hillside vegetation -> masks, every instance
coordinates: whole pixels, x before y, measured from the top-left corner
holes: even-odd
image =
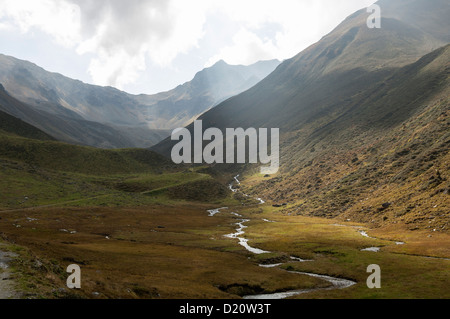
[[[7,133],[24,137],[41,140],[56,140],[51,136],[31,125],[19,119],[4,112],[0,111],[0,129],[3,133]]]
[[[424,227],[433,231],[448,231],[450,205],[449,196],[449,147],[450,143],[449,72],[450,45],[423,58],[416,63],[401,70],[371,93],[377,97],[366,100],[354,99],[355,110],[346,114],[318,130],[314,131],[301,143],[288,144],[283,160],[285,165],[280,176],[263,182],[253,191],[266,193],[275,202],[291,202],[292,206],[288,211],[292,213],[326,216],[338,216],[342,218],[374,223],[379,226],[384,224],[401,222],[410,224],[410,228]]]
[[[36,207],[49,205],[100,206],[138,206],[157,202],[168,203],[172,200],[196,200],[207,202],[230,197],[226,187],[206,173],[184,167],[176,166],[169,160],[149,150],[139,149],[102,150],[89,147],[76,146],[54,141],[46,141],[26,138],[8,133],[0,133],[0,184],[2,191],[0,195],[0,207],[5,210]]]
[[[267,177],[257,175],[259,167],[232,166],[236,173],[242,174],[247,193],[257,194],[277,205],[286,204],[283,213],[332,217],[368,222],[375,226],[405,223],[412,229],[425,228],[431,231],[447,231],[450,217],[448,152],[449,148],[449,98],[450,48],[448,34],[442,34],[442,28],[450,29],[447,16],[449,9],[447,1],[413,0],[378,1],[382,11],[382,29],[368,29],[366,22],[368,14],[364,9],[351,15],[329,34],[296,56],[284,62],[270,75],[253,88],[224,102],[200,117],[204,130],[215,126],[223,131],[228,127],[280,128],[281,169],[278,175]],[[151,149],[169,156],[174,143],[167,139]],[[217,165],[217,170],[226,171],[231,168]]]

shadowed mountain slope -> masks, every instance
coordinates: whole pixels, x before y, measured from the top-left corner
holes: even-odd
[[[54,138],[44,132],[33,126],[19,119],[4,112],[0,111],[0,130],[6,133],[12,134],[28,138],[42,140],[55,140]]]
[[[369,14],[363,9],[350,16],[320,41],[278,67],[271,75],[249,90],[224,102],[200,117],[204,128],[254,127],[281,128],[281,170],[278,176],[253,183],[253,191],[275,202],[291,202],[285,211],[291,213],[331,216],[339,215],[376,223],[392,222],[401,219],[399,211],[406,211],[410,205],[408,222],[414,221],[418,212],[434,212],[440,216],[449,211],[448,186],[448,168],[449,46],[449,34],[441,30],[450,30],[448,15],[450,8],[447,1],[403,0],[378,1],[382,11],[382,29],[368,29],[366,22]],[[152,149],[168,156],[175,143],[167,139]],[[437,180],[430,189],[426,187],[426,178]],[[448,216],[437,221],[442,228],[448,222]],[[370,198],[370,204],[361,209],[360,202]]]
[[[2,88],[0,88],[0,110],[36,127],[40,130],[52,136],[57,137],[58,140],[72,144],[95,145],[102,148],[107,148],[126,147],[134,142],[126,136],[122,134],[117,130],[111,127],[99,123],[87,121],[80,118],[75,118],[62,115],[52,114],[44,111],[40,111],[25,104],[12,97]]]
[[[172,129],[189,124],[190,121],[225,99],[246,90],[257,83],[275,69],[279,62],[275,60],[262,62],[249,66],[231,66],[222,61],[213,66],[198,73],[193,80],[170,91],[154,95],[132,95],[113,88],[90,85],[45,70],[29,62],[0,54],[0,81],[11,96],[26,104],[34,111],[45,117],[56,116],[67,121],[83,122],[84,127],[88,121],[91,128],[82,133],[76,129],[60,134],[51,129],[47,130],[45,121],[41,121],[37,115],[26,114],[24,110],[19,114],[12,114],[27,122],[33,116],[34,124],[38,123],[43,130],[59,139],[67,142],[107,148],[134,147],[150,147],[167,136]]]

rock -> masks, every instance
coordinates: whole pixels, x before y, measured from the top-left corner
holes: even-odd
[[[389,207],[393,204],[389,202],[388,202],[387,203],[383,203],[382,206],[384,209],[390,208]]]
[[[38,269],[42,269],[40,268],[44,269],[45,268],[43,264],[40,260],[36,259],[34,263],[33,264],[33,268]]]
[[[385,202],[387,203],[383,203],[382,206],[383,207],[378,208],[377,211],[380,212],[385,210],[391,206],[392,204],[393,203]]]

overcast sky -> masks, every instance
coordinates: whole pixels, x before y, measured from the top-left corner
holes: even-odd
[[[92,84],[115,87],[134,94],[166,91],[192,79],[195,73],[222,59],[231,64],[251,64],[261,60],[276,59],[283,60],[292,57],[328,33],[350,14],[373,4],[376,0],[0,0],[0,53],[31,61],[48,70]]]

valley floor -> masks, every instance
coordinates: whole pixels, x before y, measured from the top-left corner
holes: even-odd
[[[168,205],[157,204],[140,207],[48,207],[12,212],[1,212],[0,227],[5,245],[1,249],[17,255],[9,264],[9,271],[13,271],[17,291],[21,293],[21,298],[65,298],[226,299],[304,289],[307,293],[293,295],[289,298],[449,298],[450,266],[450,236],[442,233],[432,237],[419,231],[413,232],[403,228],[369,230],[364,225],[334,220],[287,215],[269,205],[229,206],[210,217],[211,204],[180,202]],[[82,290],[69,290],[66,286],[66,266],[78,263],[82,272]],[[381,289],[369,289],[366,284],[367,267],[374,263],[381,267]],[[298,273],[313,273],[349,280],[357,283],[343,289],[315,289],[332,287],[331,283],[321,278]],[[239,243],[236,236],[225,236],[236,233],[237,224],[246,219],[245,232],[238,237],[248,239],[248,245],[264,252],[255,255]]]

